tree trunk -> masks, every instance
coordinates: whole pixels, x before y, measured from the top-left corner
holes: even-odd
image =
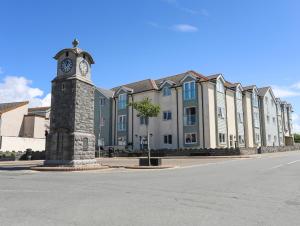
[[[148,126],[149,122],[149,118],[148,121],[146,125],[147,135],[147,143],[148,157],[148,165],[151,166],[151,160],[150,145],[150,139],[149,128],[149,124]]]

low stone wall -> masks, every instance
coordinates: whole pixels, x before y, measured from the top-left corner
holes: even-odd
[[[259,153],[269,153],[280,152],[293,151],[300,150],[300,144],[296,144],[292,146],[273,147],[262,147],[259,149]]]
[[[30,157],[29,154],[27,152],[23,152],[19,151],[18,152],[12,151],[13,152],[6,151],[4,152],[0,151],[0,161],[7,161],[24,160],[30,160],[28,159],[35,160],[44,160],[45,158],[45,151],[37,151],[31,152],[31,153]]]

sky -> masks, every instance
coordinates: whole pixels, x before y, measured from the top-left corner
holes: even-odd
[[[56,62],[52,57],[61,49],[71,47],[74,37],[80,41],[79,47],[89,52],[95,60],[92,70],[92,80],[98,87],[109,88],[128,83],[149,78],[155,79],[192,70],[208,75],[221,72],[229,82],[239,82],[245,86],[255,84],[259,87],[272,86],[276,96],[291,102],[294,107],[294,129],[300,133],[300,1],[296,0],[225,0],[102,0],[96,1],[63,0],[28,0],[24,1],[14,0],[0,0],[0,102],[18,101],[27,99],[31,101],[31,106],[42,106],[49,105],[52,80],[56,73]]]

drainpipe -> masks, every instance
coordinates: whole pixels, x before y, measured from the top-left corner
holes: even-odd
[[[203,84],[204,83],[200,82],[201,90],[201,94],[202,98],[201,96],[202,104],[201,102],[202,106],[202,128],[203,144],[203,148],[207,147],[206,146],[205,141],[205,133],[204,118],[204,99],[203,92],[204,94],[203,89]]]
[[[132,124],[131,134],[132,138],[132,151],[134,148],[134,135],[133,137],[134,131],[134,118],[133,114],[134,110],[133,112],[133,108],[131,105],[131,112],[132,120],[131,118]],[[134,101],[133,94],[131,94],[131,100],[133,104]]]
[[[177,118],[176,116],[177,122],[176,121],[177,125],[177,150],[179,150],[179,123],[178,114],[179,116],[178,111],[179,113],[178,106],[178,92],[177,87],[178,89],[177,85],[175,88],[176,94],[176,110]]]
[[[228,125],[228,121],[227,106],[227,97],[226,99],[227,95],[227,89],[224,85],[225,91],[225,96],[224,94],[225,104],[225,108],[226,122],[226,126],[227,136],[226,137],[227,145],[226,145],[228,149],[228,142],[229,144],[228,140],[229,142],[228,138],[229,132]]]
[[[116,98],[115,97],[113,98],[114,102],[114,107],[115,105],[114,111],[115,109],[114,116],[114,147],[116,145],[116,141],[117,131],[117,127],[116,116],[117,112],[116,108],[117,108],[116,102]]]

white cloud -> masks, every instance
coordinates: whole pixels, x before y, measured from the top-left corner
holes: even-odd
[[[300,96],[300,91],[296,90],[295,91],[292,87],[288,87],[282,86],[272,85],[272,89],[274,93],[275,96],[278,97],[282,98],[287,97],[295,97]]]
[[[43,96],[44,92],[40,89],[31,87],[32,81],[29,80],[24,77],[12,76],[6,76],[0,84],[0,103],[7,102],[24,101],[28,101],[30,102],[30,106],[50,106],[51,94],[47,94],[44,98]]]
[[[299,89],[300,89],[300,82],[298,82],[294,84],[293,83],[292,88]]]
[[[194,26],[187,24],[178,24],[174,25],[170,28],[173,30],[180,32],[197,32],[198,30],[198,28]]]
[[[209,16],[209,14],[207,10],[206,9],[202,9],[199,11],[189,8],[184,7],[180,4],[179,0],[162,0],[165,2],[182,11],[189,14],[200,14],[204,16]]]
[[[298,113],[294,113],[292,114],[293,126],[293,132],[296,133],[300,133],[300,115],[296,114]]]

